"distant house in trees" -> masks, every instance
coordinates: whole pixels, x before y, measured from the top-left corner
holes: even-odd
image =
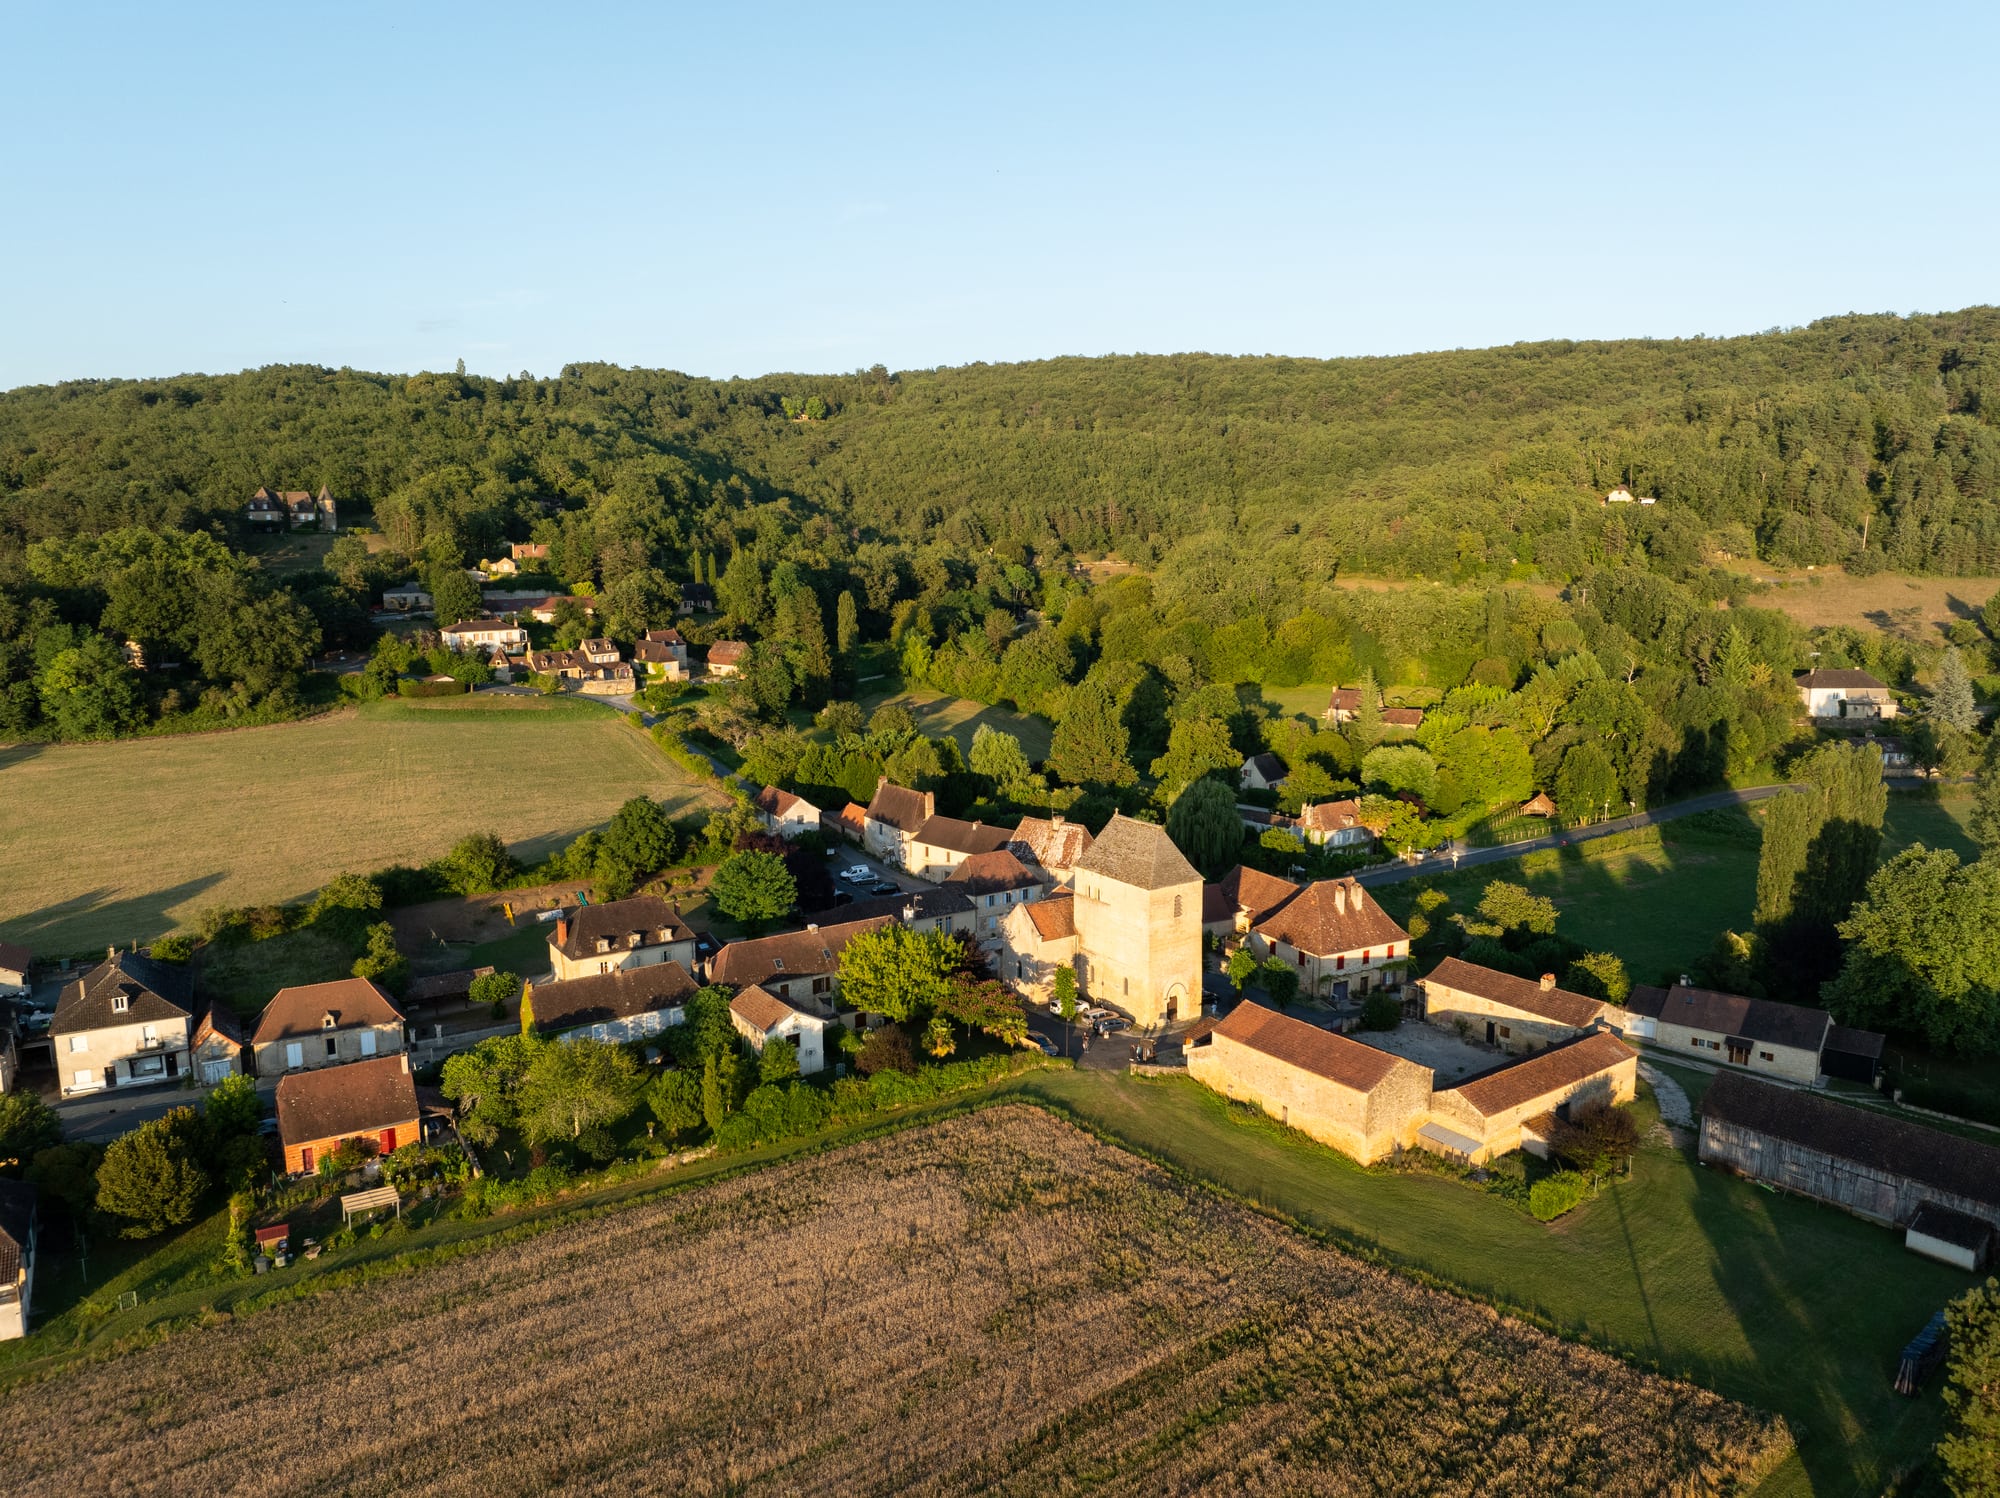
[[[1386,728],[1413,731],[1421,727],[1424,719],[1424,712],[1421,708],[1385,707],[1381,714],[1381,721]]]
[[[712,613],[716,611],[716,603],[712,587],[706,583],[689,583],[683,587],[681,600],[677,612],[684,616],[696,613]]]
[[[825,1063],[825,1032],[830,1021],[825,1017],[797,1009],[759,985],[751,985],[739,991],[731,1001],[730,1010],[733,1026],[759,1056],[772,1040],[787,1040],[795,1046],[800,1074],[810,1076],[823,1070]]]
[[[426,589],[414,583],[407,583],[393,588],[384,589],[382,596],[383,608],[403,613],[429,612],[434,606],[433,596]]]
[[[1238,779],[1243,790],[1276,790],[1288,776],[1288,768],[1284,760],[1275,753],[1266,752],[1252,756],[1244,762]]]
[[[402,1051],[404,1044],[404,1015],[386,993],[369,979],[351,978],[281,989],[267,1005],[250,1037],[256,1076],[270,1078],[301,1070],[324,1068]]]
[[[25,1337],[29,1325],[39,1223],[35,1187],[21,1181],[0,1179],[0,1340]]]
[[[1871,674],[1861,670],[1824,668],[1801,673],[1793,679],[1807,714],[1814,719],[1875,721],[1894,719],[1899,708],[1890,689]]]
[[[1552,818],[1558,816],[1558,808],[1550,796],[1545,792],[1538,792],[1531,799],[1523,803],[1519,809],[1521,815],[1543,818]]]
[[[1322,714],[1324,720],[1331,724],[1338,725],[1351,721],[1360,713],[1363,692],[1358,688],[1336,687],[1331,691],[1328,706]]]
[[[709,646],[706,661],[708,674],[713,677],[727,678],[739,674],[750,648],[744,641],[717,641]]]
[[[62,990],[50,1030],[61,1095],[70,1097],[101,1090],[179,1081],[190,1071],[190,1041],[196,1010],[190,973],[184,968],[112,949],[102,963],[91,966]]]
[[[421,1139],[421,1114],[407,1053],[284,1075],[276,1087],[276,1113],[287,1174],[309,1174],[350,1138],[371,1141],[382,1156]]]
[[[548,948],[551,968],[557,978],[565,980],[676,961],[691,971],[696,961],[695,936],[672,905],[656,896],[638,896],[606,904],[586,905],[558,917]]]
[[[510,559],[516,563],[545,561],[548,557],[549,550],[546,544],[527,542],[512,542],[510,546]]]
[[[1667,1049],[1696,1052],[1705,1060],[1769,1074],[1791,1082],[1812,1084],[1825,1072],[1873,1082],[1885,1042],[1879,1034],[1836,1025],[1824,1010],[1707,990],[1683,983],[1670,988],[1635,986],[1626,1001],[1627,1033]]]
[[[766,828],[778,836],[790,838],[818,831],[821,825],[821,815],[817,807],[803,798],[774,786],[764,786],[751,800],[760,821]]]
[[[1350,798],[1332,802],[1319,803],[1302,808],[1296,823],[1298,829],[1308,841],[1320,845],[1336,847],[1366,847],[1374,842],[1374,834],[1359,818],[1360,806],[1357,800]]]
[[[1565,1042],[1599,1027],[1622,1025],[1625,1015],[1602,1001],[1558,987],[1553,973],[1531,980],[1448,956],[1417,983],[1424,996],[1426,1022],[1445,1030],[1463,1030],[1470,1036],[1510,1054],[1528,1053]]]
[[[245,520],[253,526],[266,529],[289,527],[294,530],[315,527],[330,531],[337,530],[337,505],[324,484],[316,496],[308,491],[281,491],[275,493],[266,487],[260,487],[246,504]]]
[[[698,989],[694,979],[680,962],[672,960],[529,986],[525,1000],[535,1032],[565,1040],[584,1038],[622,1043],[648,1038],[685,1021],[685,1002]]]
[[[576,605],[586,617],[594,618],[596,613],[594,599],[578,596],[565,597],[557,596],[547,596],[527,608],[528,616],[541,624],[554,624],[558,608],[565,603]]]
[[[268,488],[260,487],[245,505],[245,522],[252,529],[267,531],[281,531],[287,526],[288,518],[286,506]]]

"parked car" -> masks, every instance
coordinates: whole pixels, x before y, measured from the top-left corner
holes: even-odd
[[[874,872],[867,865],[853,865],[843,870],[839,877],[846,881],[858,883],[865,883],[875,878]]]
[[[898,894],[902,892],[899,886],[891,882],[884,880],[871,885],[871,893],[877,896],[889,896]]]
[[[1098,1020],[1095,1028],[1097,1034],[1102,1038],[1129,1028],[1129,1021],[1121,1016],[1114,1015]]]
[[[1027,1036],[1028,1041],[1042,1051],[1044,1055],[1052,1057],[1058,1055],[1058,1049],[1050,1038],[1038,1032],[1030,1031]]]

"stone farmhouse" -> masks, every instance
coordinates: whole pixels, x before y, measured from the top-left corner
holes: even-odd
[[[1874,1082],[1886,1039],[1878,1034],[1836,1025],[1824,1010],[1705,990],[1683,983],[1670,988],[1635,986],[1626,1002],[1628,1034],[1668,1049],[1700,1052],[1702,1059],[1811,1085],[1824,1073]]]
[[[191,1069],[191,1043],[198,1007],[192,996],[192,976],[182,967],[111,949],[103,962],[92,966],[63,988],[49,1029],[63,1098],[104,1090],[181,1080]]]
[[[1367,1165],[1403,1149],[1421,1148],[1467,1165],[1478,1165],[1517,1148],[1542,1146],[1560,1113],[1581,1100],[1629,1101],[1636,1088],[1637,1053],[1612,1034],[1599,1032],[1508,1062],[1437,1093],[1432,1071],[1388,1052],[1246,1001],[1220,1021],[1200,1020],[1183,1038],[1189,1074],[1224,1095],[1257,1106],[1270,1115]]]
[[[1222,938],[1244,935],[1299,893],[1301,885],[1239,864],[1215,883],[1203,886],[1203,931]]]
[[[647,631],[634,643],[633,662],[635,667],[644,666],[650,675],[677,681],[689,679],[687,645],[677,630],[668,628]]]
[[[373,1142],[384,1156],[421,1138],[420,1110],[406,1053],[312,1071],[289,1073],[280,1079],[276,1093],[277,1121],[287,1174],[310,1174],[321,1160],[335,1151],[348,1139],[362,1138]]]
[[[826,1053],[825,1036],[830,1020],[793,1007],[761,986],[752,985],[737,992],[729,1008],[734,1028],[760,1056],[771,1040],[788,1040],[795,1046],[801,1075],[813,1075],[824,1069]]]
[[[1081,991],[1092,1001],[1119,1009],[1141,1027],[1157,1027],[1200,1014],[1202,888],[1199,876],[1159,826],[1116,815],[1075,864],[1072,895],[1023,903],[1007,913],[1000,926],[995,959],[1002,978],[1031,995],[1045,994],[1057,966],[1068,962],[1076,973]]]
[[[1889,687],[1867,672],[1855,669],[1820,668],[1794,676],[1794,683],[1807,714],[1814,719],[1876,721],[1894,719],[1898,713],[1898,705]]]
[[[822,1017],[836,1017],[840,956],[848,941],[862,932],[876,930],[891,923],[895,917],[886,914],[829,926],[810,925],[803,930],[729,943],[709,959],[708,980],[739,989],[759,985],[773,995]]]
[[[558,917],[549,945],[550,967],[556,978],[564,980],[674,961],[691,972],[696,960],[696,937],[675,908],[656,896],[640,896],[601,905],[586,905]]]
[[[1970,1219],[1992,1231],[2000,1228],[2000,1149],[1865,1108],[1847,1105],[1807,1090],[1765,1082],[1741,1073],[1721,1072],[1702,1097],[1699,1157],[1704,1162],[1841,1208],[1870,1221],[1909,1229],[1926,1207],[1937,1209],[1919,1229],[1919,1236],[1946,1245],[1963,1234],[1957,1219]],[[1982,1258],[1987,1248],[1986,1236],[1960,1248]]]
[[[773,786],[765,786],[751,800],[761,823],[775,835],[789,838],[820,830],[821,816],[819,809],[803,798]]]
[[[935,812],[935,795],[930,792],[921,792],[894,784],[882,776],[864,813],[863,847],[871,854],[896,867],[907,867],[914,837]]]
[[[671,959],[527,986],[522,1004],[536,1033],[564,1040],[583,1038],[626,1043],[651,1037],[685,1020],[685,1002],[699,987],[682,962]]]
[[[281,989],[265,1008],[249,1038],[255,1076],[270,1078],[297,1071],[329,1067],[404,1050],[405,1016],[387,994],[371,980],[351,978]]]
[[[1408,936],[1355,879],[1324,879],[1307,886],[1252,925],[1245,936],[1245,945],[1261,960],[1276,960],[1297,968],[1302,991],[1343,1003],[1366,996],[1372,988],[1400,989],[1409,958]]]
[[[1456,1031],[1509,1054],[1524,1054],[1561,1044],[1595,1028],[1622,1026],[1624,1016],[1602,1001],[1557,987],[1552,973],[1533,981],[1448,956],[1416,984],[1423,991],[1426,1021],[1435,1027]]]

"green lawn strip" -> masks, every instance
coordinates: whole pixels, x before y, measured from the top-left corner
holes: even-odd
[[[1971,1283],[1967,1275],[1908,1255],[1895,1232],[1701,1168],[1677,1151],[1649,1147],[1635,1161],[1633,1176],[1548,1228],[1489,1194],[1432,1174],[1371,1172],[1266,1120],[1242,1122],[1244,1113],[1190,1082],[1093,1073],[1038,1074],[1012,1084],[1018,1092],[1042,1096],[1093,1129],[1338,1241],[1512,1311],[1561,1334],[1591,1342],[1788,1418],[1801,1449],[1802,1471],[1777,1474],[1766,1492],[1876,1493],[1893,1472],[1922,1460],[1937,1435],[1940,1405],[1934,1388],[1918,1400],[1903,1400],[1889,1388],[1898,1352],[1928,1317]]]
[[[1954,788],[1941,792],[1929,788],[1918,790],[1894,790],[1888,799],[1881,856],[1885,860],[1918,842],[1933,848],[1949,848],[1968,861],[1978,858],[1979,849],[1967,830],[1973,803],[1969,790]]]
[[[241,1015],[256,1014],[282,988],[348,977],[354,962],[364,949],[365,941],[344,941],[325,929],[308,927],[259,940],[233,938],[203,947],[197,968],[202,993],[227,1003]]]

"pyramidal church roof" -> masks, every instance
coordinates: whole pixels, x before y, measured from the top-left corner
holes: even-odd
[[[1162,826],[1116,814],[1074,866],[1079,872],[1097,873],[1108,879],[1137,888],[1151,890],[1200,883],[1200,875],[1171,840]]]

